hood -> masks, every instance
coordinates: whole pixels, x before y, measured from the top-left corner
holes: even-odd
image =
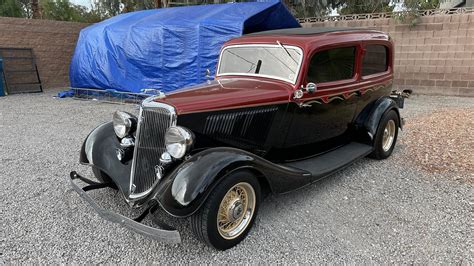
[[[249,78],[236,78],[234,79],[221,79],[177,91],[167,94],[165,98],[156,99],[157,102],[161,102],[169,104],[175,107],[178,114],[220,110],[262,105],[282,103],[288,102],[291,98],[292,92],[292,87],[288,84],[282,82],[266,80],[261,80]]]

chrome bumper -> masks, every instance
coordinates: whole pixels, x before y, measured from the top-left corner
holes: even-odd
[[[123,227],[150,238],[163,242],[172,244],[176,244],[181,242],[181,240],[179,232],[173,229],[169,230],[160,228],[156,228],[148,226],[129,218],[102,208],[88,195],[85,190],[77,185],[74,181],[74,179],[84,179],[75,172],[71,172],[69,180],[72,187],[102,218],[111,222],[119,224]],[[141,215],[142,219],[145,216]],[[89,182],[95,183],[91,181]]]

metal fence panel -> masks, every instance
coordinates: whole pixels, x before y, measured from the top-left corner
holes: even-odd
[[[42,92],[43,90],[32,48],[0,48],[0,57],[3,58],[4,68],[4,76],[7,94],[31,92]]]

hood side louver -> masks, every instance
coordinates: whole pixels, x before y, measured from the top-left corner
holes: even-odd
[[[214,114],[207,117],[204,128],[203,133],[218,140],[232,144],[234,142],[240,146],[244,145],[250,148],[254,147],[256,148],[261,147],[264,143],[270,127],[272,125],[273,119],[278,109],[277,105],[265,107],[250,108],[243,110],[227,111],[223,113]]]

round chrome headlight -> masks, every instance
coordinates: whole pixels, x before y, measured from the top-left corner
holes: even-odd
[[[113,124],[115,133],[119,138],[123,138],[130,134],[135,130],[136,126],[136,118],[132,115],[128,113],[120,111],[116,111],[113,116]]]
[[[167,131],[165,135],[165,144],[167,152],[173,157],[177,159],[181,158],[191,149],[193,142],[194,137],[191,131],[183,127],[175,126],[171,126]]]

